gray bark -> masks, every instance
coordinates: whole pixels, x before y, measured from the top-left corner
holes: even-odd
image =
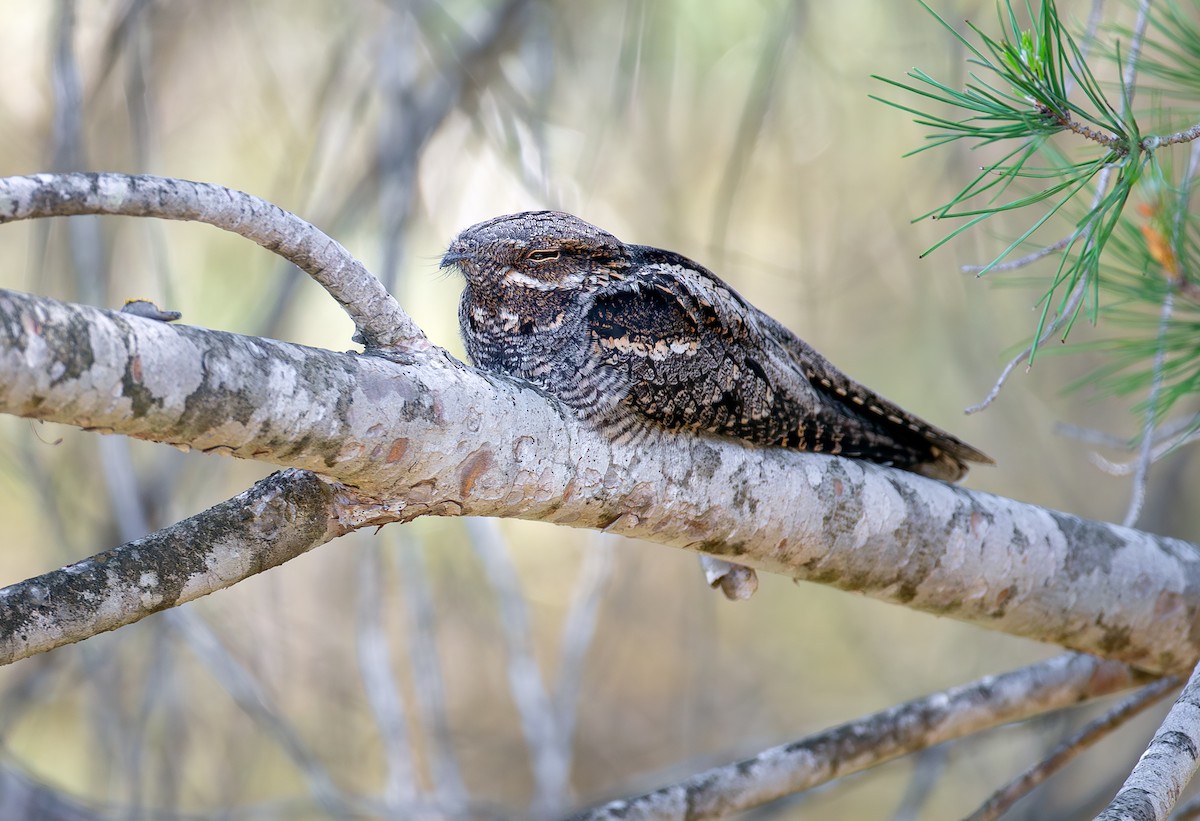
[[[1097,821],[1166,821],[1183,790],[1194,775],[1200,762],[1200,667],[1193,673],[1154,737],[1120,790],[1106,809],[1097,816]]]
[[[309,472],[287,471],[269,476],[241,494],[206,511],[134,541],[60,569],[0,589],[0,657],[7,662],[70,643],[137,621],[152,613],[187,602],[285,562],[348,531],[337,515],[337,487]]]
[[[639,796],[620,800],[578,814],[571,821],[698,821],[721,818],[862,770],[900,756],[1005,723],[1065,707],[1129,687],[1138,679],[1126,667],[1085,656],[1068,654],[997,676],[991,676],[927,697],[916,699],[828,730],[799,741],[765,750],[751,758],[701,772],[679,783]]]
[[[340,245],[304,220],[259,197],[217,185],[171,178],[107,173],[36,174],[32,176],[0,178],[0,223],[35,218],[92,214],[107,214],[202,222],[234,232],[287,259],[318,282],[343,307],[354,322],[361,340],[367,347],[400,351],[428,349],[430,342],[380,282]]]
[[[1096,522],[874,465],[834,457],[746,447],[733,441],[673,434],[653,437],[632,449],[610,443],[526,383],[479,373],[435,348],[384,357],[340,353],[166,323],[12,292],[0,292],[0,411],[318,472],[361,493],[358,524],[411,520],[422,515],[508,516],[595,528],[713,555],[749,567],[832,585],[921,610],[1127,662],[1151,672],[1180,672],[1199,659],[1200,554],[1188,543]],[[29,625],[32,614],[13,604],[0,628],[10,645],[14,624]],[[250,575],[257,565],[243,560],[224,576]]]

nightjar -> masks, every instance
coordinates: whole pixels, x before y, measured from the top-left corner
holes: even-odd
[[[968,462],[991,463],[990,457],[851,380],[785,327],[753,306],[709,270],[677,253],[646,246],[624,244],[614,236],[571,215],[553,211],[536,211],[498,217],[465,229],[451,244],[440,265],[457,267],[467,279],[458,314],[467,352],[477,367],[530,380],[616,440],[635,440],[650,427],[734,437],[751,443],[859,458],[951,482],[964,476]]]

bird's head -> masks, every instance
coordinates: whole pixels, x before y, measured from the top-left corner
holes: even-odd
[[[628,265],[628,255],[624,245],[614,236],[570,214],[554,211],[532,211],[493,218],[465,229],[453,241],[441,261],[441,268],[456,267],[465,276],[469,287],[488,291],[513,289],[534,292],[587,292],[606,283]]]

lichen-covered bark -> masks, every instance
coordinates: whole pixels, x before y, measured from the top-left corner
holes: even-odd
[[[420,351],[429,349],[429,341],[378,280],[360,264],[342,246],[299,217],[253,195],[212,184],[152,176],[109,173],[69,173],[0,178],[0,223],[41,217],[89,214],[107,214],[196,221],[233,231],[286,258],[315,279],[348,312],[366,346],[397,351]]]
[[[633,448],[612,445],[528,384],[478,373],[436,349],[389,359],[333,352],[180,326],[4,291],[0,293],[0,411],[317,471],[389,503],[395,521],[433,514],[519,517],[615,532],[717,556],[739,564],[819,582],[999,630],[1129,662],[1156,673],[1185,671],[1200,655],[1200,555],[1192,545],[969,490],[874,465],[825,456],[746,447],[734,441],[673,434],[653,437]]]
[[[210,509],[145,537],[55,571],[0,589],[0,658],[7,662],[129,624],[152,613],[189,601],[281,564],[348,531],[338,514],[341,503],[337,487],[308,472],[289,470],[269,476],[246,491]]]
[[[1166,821],[1183,790],[1194,775],[1200,762],[1200,694],[1200,669],[1196,669],[1153,739],[1124,784],[1107,808],[1097,816],[1097,821]]]
[[[927,697],[917,699],[833,728],[803,740],[765,750],[754,757],[699,773],[682,782],[636,797],[617,800],[576,815],[572,821],[700,821],[723,818],[906,754],[992,727],[1118,691],[1136,683],[1127,667],[1085,656],[1068,654],[1002,675],[992,676]]]

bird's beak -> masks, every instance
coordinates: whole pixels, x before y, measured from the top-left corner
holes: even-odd
[[[439,268],[444,269],[455,266],[462,261],[470,258],[470,255],[461,251],[456,249],[452,246],[443,256],[440,263]]]

